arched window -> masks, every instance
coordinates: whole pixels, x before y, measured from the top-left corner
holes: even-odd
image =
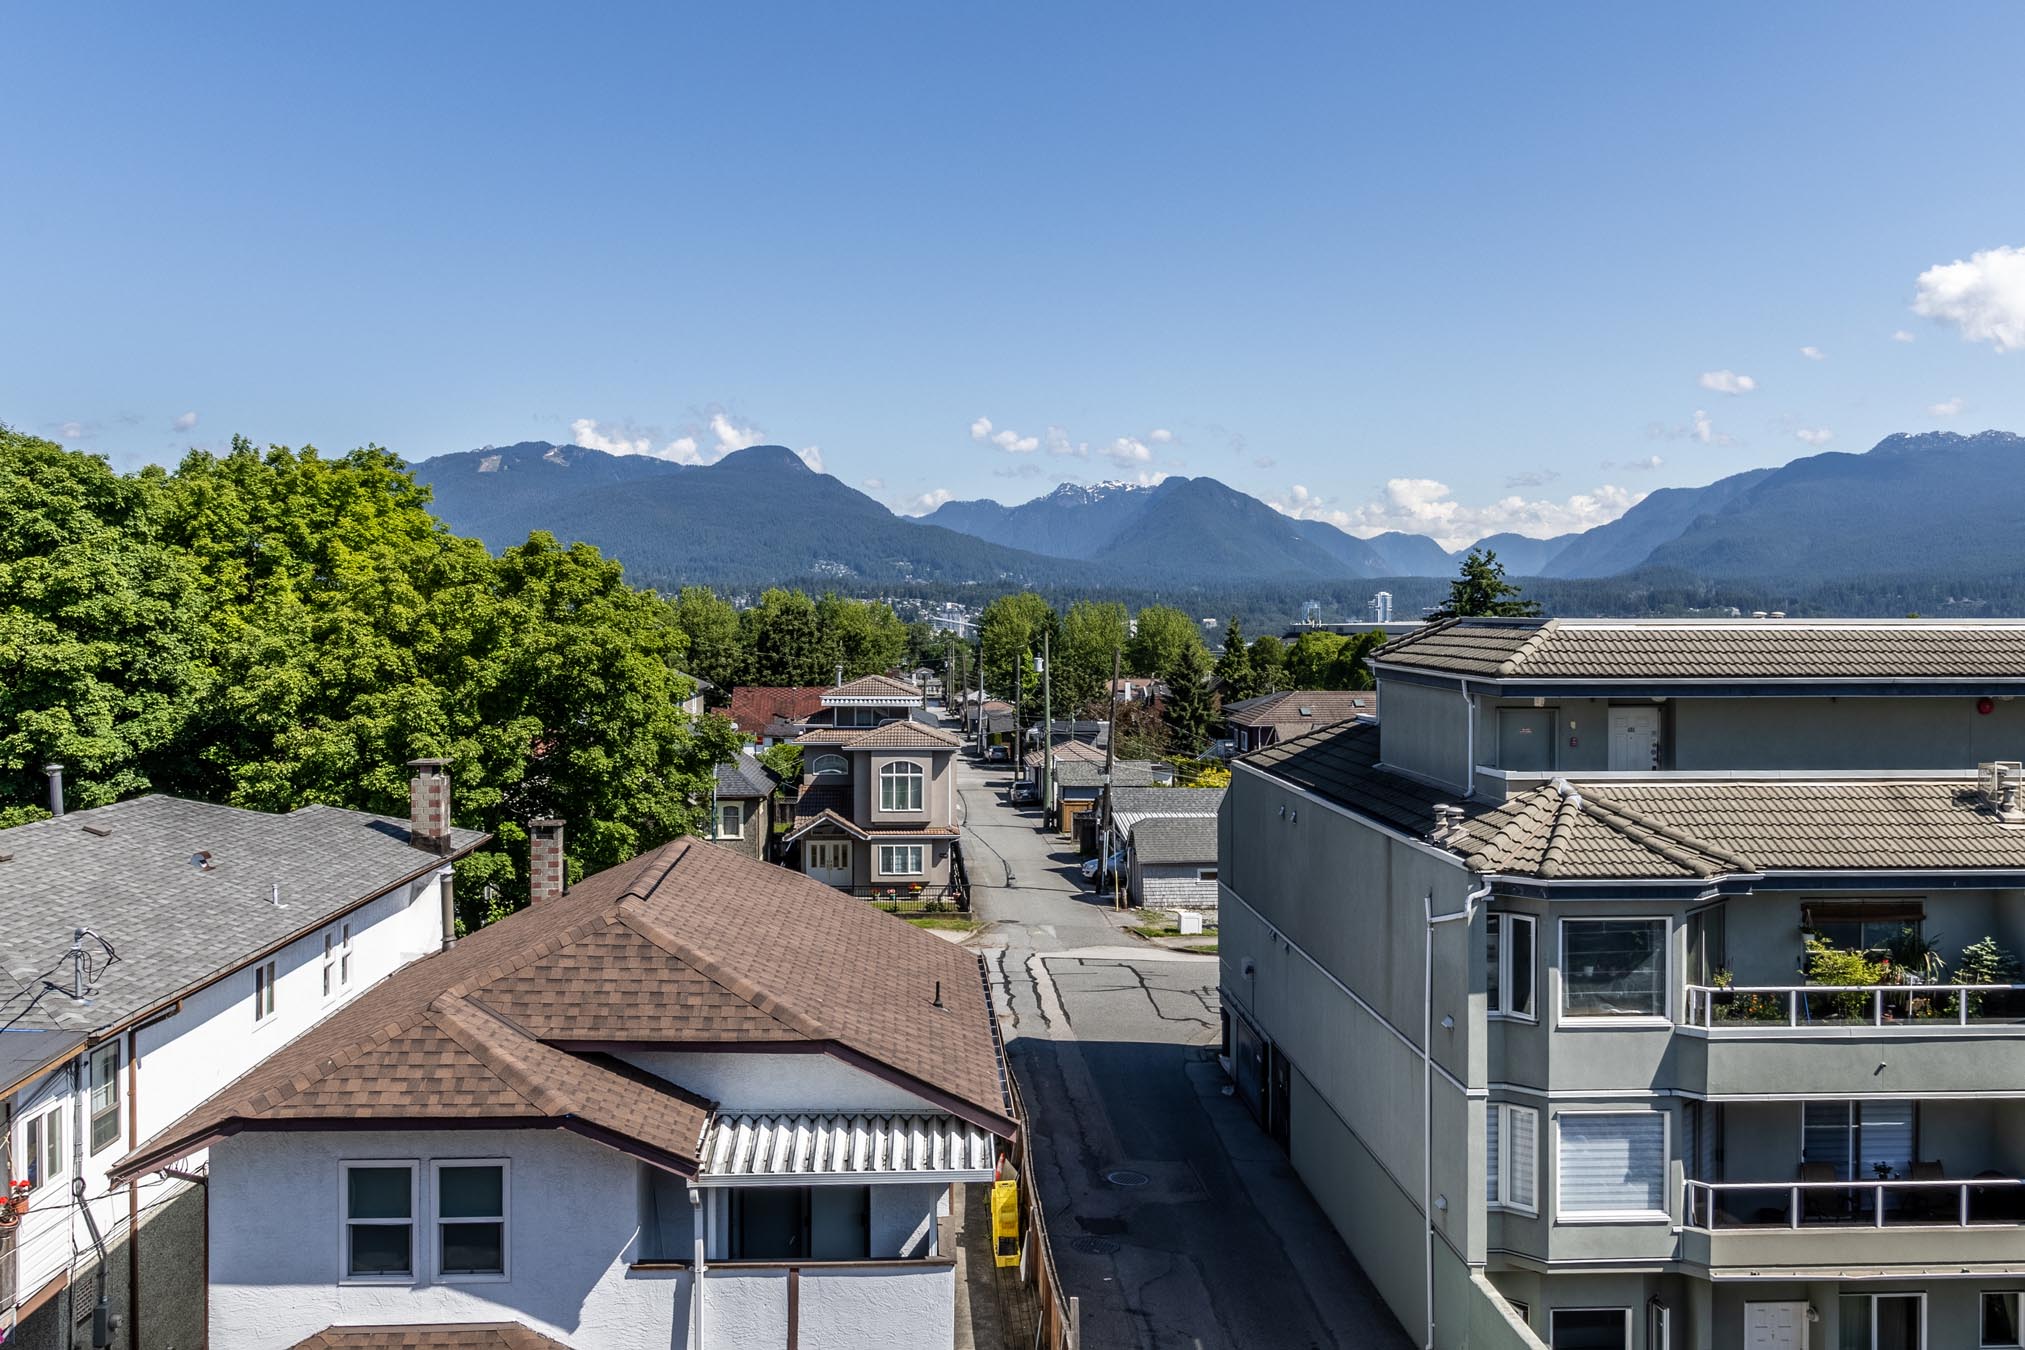
[[[815,756],[809,763],[807,771],[810,776],[815,777],[830,775],[848,775],[848,762],[844,756],[832,753]]]
[[[924,772],[919,762],[897,761],[883,765],[880,770],[880,801],[882,810],[890,812],[920,812],[923,808],[923,792]]]

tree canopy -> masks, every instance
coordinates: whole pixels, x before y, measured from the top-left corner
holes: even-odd
[[[1176,667],[1185,649],[1193,648],[1198,655],[1206,656],[1200,625],[1189,615],[1178,609],[1163,605],[1148,605],[1137,612],[1133,634],[1126,646],[1124,656],[1126,667],[1132,674],[1150,678],[1166,678]]]
[[[1539,604],[1522,598],[1521,588],[1506,579],[1506,570],[1494,551],[1473,548],[1460,565],[1458,577],[1450,582],[1448,596],[1429,616],[1431,621],[1461,617],[1530,617],[1540,614]]]

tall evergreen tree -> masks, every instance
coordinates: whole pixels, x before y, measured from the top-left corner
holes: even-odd
[[[1216,702],[1208,686],[1210,667],[1201,643],[1183,645],[1174,666],[1164,676],[1167,688],[1162,714],[1175,752],[1191,756],[1199,755],[1208,742],[1217,714]]]
[[[1432,621],[1460,617],[1531,617],[1540,614],[1538,603],[1522,598],[1521,588],[1506,579],[1506,570],[1493,551],[1473,548],[1460,565],[1458,577],[1449,583],[1449,597],[1429,616]]]
[[[1233,615],[1227,621],[1223,650],[1215,665],[1215,674],[1222,687],[1222,700],[1227,703],[1251,698],[1260,693],[1258,674],[1254,668],[1238,617]]]

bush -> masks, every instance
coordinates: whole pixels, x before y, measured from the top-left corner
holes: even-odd
[[[1807,974],[1810,983],[1828,986],[1862,986],[1880,984],[1884,973],[1883,965],[1870,960],[1862,953],[1840,949],[1817,937],[1807,939]],[[1867,1019],[1871,1008],[1871,996],[1860,991],[1816,1002],[1810,995],[1809,1006],[1814,1009],[1825,1009],[1827,1015],[1838,1018]]]

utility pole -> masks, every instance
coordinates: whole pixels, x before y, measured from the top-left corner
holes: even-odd
[[[1052,775],[1052,739],[1050,634],[1044,630],[1042,666],[1041,671],[1043,682],[1043,717],[1040,797],[1044,814],[1053,807],[1050,790]]]
[[[1108,851],[1108,833],[1111,815],[1112,778],[1115,765],[1116,737],[1116,717],[1121,654],[1120,649],[1115,648],[1107,707],[1107,734],[1097,838],[1098,873],[1097,879],[1100,890],[1104,882],[1105,864]],[[1114,909],[1116,904],[1114,889]]]

